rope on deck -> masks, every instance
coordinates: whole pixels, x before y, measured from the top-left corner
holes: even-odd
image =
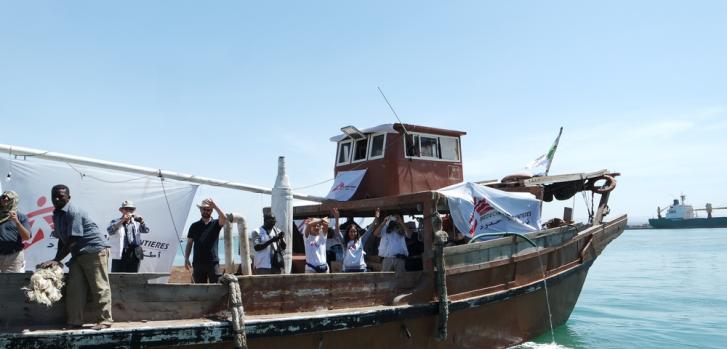
[[[247,349],[246,337],[244,323],[244,312],[240,287],[237,277],[231,274],[224,274],[221,279],[221,283],[227,285],[229,290],[229,297],[232,327],[235,335],[235,348],[240,349]]]
[[[443,249],[448,240],[448,234],[445,232],[440,230],[435,233],[435,255],[436,277],[435,283],[439,297],[439,305],[438,324],[437,329],[438,331],[436,339],[439,341],[445,341],[447,338],[447,326],[449,311],[449,302],[447,293],[446,278],[446,273],[444,263],[444,258]]]

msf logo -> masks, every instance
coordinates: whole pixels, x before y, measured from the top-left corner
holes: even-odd
[[[46,236],[50,236],[50,234],[53,230],[53,214],[54,207],[50,205],[46,197],[42,196],[35,202],[38,208],[34,211],[27,213],[32,236],[31,240],[23,242],[25,250],[29,248],[35,244],[42,241]],[[47,247],[53,247],[52,245]]]
[[[481,198],[475,197],[474,200],[474,209],[469,219],[469,225],[470,229],[469,232],[470,236],[474,236],[478,225],[479,219],[487,213],[493,210],[492,206],[489,204],[485,198]],[[477,214],[477,217],[474,216]]]

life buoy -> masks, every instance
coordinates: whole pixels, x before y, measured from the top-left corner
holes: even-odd
[[[602,194],[612,191],[616,186],[617,182],[615,178],[609,175],[604,175],[602,176],[588,179],[585,185],[585,189],[591,190],[595,193]],[[596,183],[601,180],[605,180],[604,184],[600,186],[596,186]]]

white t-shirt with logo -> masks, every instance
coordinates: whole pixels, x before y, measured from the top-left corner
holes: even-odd
[[[306,263],[316,266],[326,264],[326,242],[327,238],[325,234],[323,233],[316,236],[310,235],[306,237],[304,234],[304,240],[306,259]],[[315,271],[314,269],[307,265],[306,266],[306,271]]]

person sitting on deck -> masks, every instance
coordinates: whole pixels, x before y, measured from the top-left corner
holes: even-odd
[[[260,228],[253,230],[250,238],[252,247],[255,251],[254,256],[254,271],[255,275],[275,274],[280,274],[283,266],[277,265],[273,265],[273,254],[277,249],[285,250],[286,244],[284,237],[284,232],[280,231],[275,227],[276,221],[275,215],[271,213],[266,213],[263,218],[264,223]]]
[[[370,236],[376,231],[378,235],[382,226],[380,223],[380,210],[376,209],[374,221],[367,229],[363,236],[360,235],[360,231],[357,224],[348,224],[345,235],[342,234],[341,229],[338,225],[339,213],[338,209],[334,207],[333,212],[336,219],[336,236],[339,236],[344,242],[345,249],[343,255],[343,272],[364,272],[366,269],[366,263],[364,259],[365,254],[364,247]]]
[[[405,261],[408,255],[408,251],[405,239],[405,237],[410,237],[411,233],[409,229],[405,224],[401,215],[393,215],[388,217],[384,223],[383,231],[380,233],[381,239],[378,250],[379,256],[383,258],[382,265],[382,271],[391,271],[402,272],[406,271],[405,265]]]
[[[329,269],[326,260],[326,242],[327,238],[328,222],[327,218],[310,218],[306,220],[303,233],[306,259],[306,264],[305,273],[329,273]]]

